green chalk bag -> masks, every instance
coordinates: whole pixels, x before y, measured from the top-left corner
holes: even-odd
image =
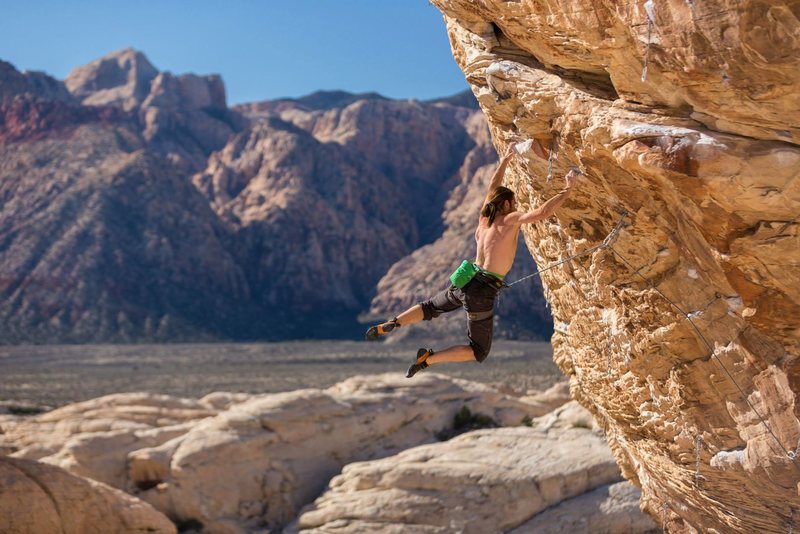
[[[475,265],[468,260],[464,260],[458,268],[450,275],[450,279],[453,285],[460,289],[464,287],[479,271]]]

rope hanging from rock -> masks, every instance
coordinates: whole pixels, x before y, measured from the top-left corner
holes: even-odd
[[[513,282],[507,285],[507,287],[511,287],[526,280],[539,275],[544,272],[577,258],[591,253],[602,248],[609,247],[611,243],[618,233],[621,228],[625,218],[627,216],[627,212],[625,211],[615,227],[602,242],[583,251],[575,254],[537,271]]]
[[[654,290],[666,300],[688,321],[709,352],[709,357],[713,357],[718,363],[726,375],[734,385],[742,398],[752,411],[756,415],[783,452],[789,458],[796,469],[800,472],[800,466],[797,465],[796,459],[796,455],[792,455],[783,445],[764,418],[751,402],[741,387],[721,360],[709,342],[694,322],[694,314],[686,312],[671,299],[664,294],[653,282],[642,275],[633,265],[611,246],[607,247],[635,274],[643,280]]]
[[[548,182],[552,180],[553,174],[553,164],[557,157],[557,135],[553,134],[550,139],[549,148],[548,161],[548,165],[546,179]]]
[[[653,26],[655,25],[655,6],[653,0],[648,0],[644,3],[644,7],[647,17],[647,40],[645,52],[644,63],[641,77],[641,81],[645,82],[647,78],[647,74],[651,44],[651,38]]]
[[[688,321],[697,335],[709,351],[709,357],[713,357],[721,367],[727,377],[737,389],[741,397],[763,425],[795,468],[800,471],[797,460],[800,455],[800,443],[798,443],[798,449],[794,451],[787,450],[761,414],[751,402],[741,387],[716,353],[712,346],[694,322],[695,313],[688,313],[659,289],[652,281],[641,274],[640,269],[636,269],[627,259],[614,249],[613,243],[623,225],[625,219],[628,215],[627,211],[623,209],[623,214],[614,228],[603,241],[581,252],[572,255],[511,283],[506,286],[508,288],[572,260],[586,255],[600,249],[607,248],[617,257],[636,275],[644,281],[661,296]],[[698,464],[696,469],[695,478],[698,483],[701,477]],[[699,461],[699,441],[697,441],[695,452]]]

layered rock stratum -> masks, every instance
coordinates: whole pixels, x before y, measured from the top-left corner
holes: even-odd
[[[800,200],[797,86],[800,41],[797,4],[790,2],[546,2],[432,0],[443,13],[455,57],[489,121],[493,139],[500,151],[513,142],[523,154],[509,168],[507,183],[530,206],[561,188],[561,177],[570,166],[579,166],[585,177],[554,219],[523,229],[528,248],[540,264],[554,263],[598,245],[593,251],[542,275],[555,320],[555,361],[571,379],[572,393],[601,423],[624,475],[642,489],[642,505],[669,532],[785,532],[797,529],[800,512],[800,283]],[[600,246],[620,219],[623,226],[608,246]],[[548,165],[556,176],[546,180]]]
[[[194,339],[271,339],[360,336],[364,329],[356,319],[365,312],[382,317],[395,314],[441,287],[456,264],[474,254],[469,245],[480,189],[484,188],[495,159],[484,117],[470,94],[426,102],[389,100],[379,95],[322,91],[305,97],[227,107],[223,81],[216,75],[175,74],[160,71],[139,51],[126,48],[73,70],[63,83],[42,73],[19,72],[9,64],[0,62],[0,341],[6,342],[168,341]],[[534,285],[505,298],[497,330],[522,337],[549,336],[551,322],[540,289]],[[535,311],[524,318],[512,313],[524,307]],[[461,332],[442,322],[440,331]]]

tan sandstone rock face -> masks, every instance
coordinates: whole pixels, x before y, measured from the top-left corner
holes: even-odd
[[[478,430],[442,443],[421,446],[384,459],[350,464],[330,483],[328,491],[305,510],[287,531],[334,532],[345,534],[365,533],[402,533],[413,527],[414,532],[484,534],[507,532],[516,527],[515,533],[571,532],[614,532],[643,533],[655,528],[654,523],[638,509],[638,489],[615,484],[621,477],[612,455],[599,432],[578,425],[569,417],[551,417],[549,422],[534,419],[534,428],[524,427]],[[591,419],[583,408],[576,406],[566,412],[582,412]]]
[[[97,482],[72,475],[59,468],[29,460],[5,458],[0,458],[0,531],[4,534],[34,534],[53,533],[74,534],[145,533],[172,534],[177,532],[175,526],[162,514],[147,504],[136,498]]]
[[[498,150],[514,142],[522,154],[510,166],[507,184],[517,191],[523,208],[538,203],[562,187],[562,175],[575,164],[586,176],[553,220],[524,228],[527,245],[541,267],[600,244],[625,212],[624,226],[613,244],[545,273],[542,280],[554,313],[556,362],[571,378],[572,392],[603,426],[623,474],[642,488],[642,505],[670,531],[785,532],[800,516],[800,460],[793,459],[800,444],[800,223],[800,199],[797,86],[800,39],[796,2],[663,2],[610,3],[433,0],[445,16],[454,55],[485,112]],[[549,159],[554,179],[546,180]]]

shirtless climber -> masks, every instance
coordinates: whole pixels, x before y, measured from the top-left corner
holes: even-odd
[[[501,184],[506,168],[516,152],[512,143],[502,158],[493,176],[483,203],[475,236],[477,244],[476,261],[472,263],[465,261],[451,277],[453,284],[428,300],[414,306],[387,322],[368,328],[366,335],[367,340],[375,340],[399,327],[416,323],[422,320],[429,320],[462,307],[467,311],[469,345],[458,345],[436,352],[429,348],[420,348],[415,361],[407,370],[406,377],[410,378],[431,365],[447,362],[484,361],[489,353],[492,339],[494,303],[499,291],[503,286],[503,279],[512,266],[515,257],[519,233],[521,225],[549,218],[565,200],[574,186],[579,173],[571,169],[565,176],[566,188],[534,210],[524,213],[516,211],[515,193]]]

